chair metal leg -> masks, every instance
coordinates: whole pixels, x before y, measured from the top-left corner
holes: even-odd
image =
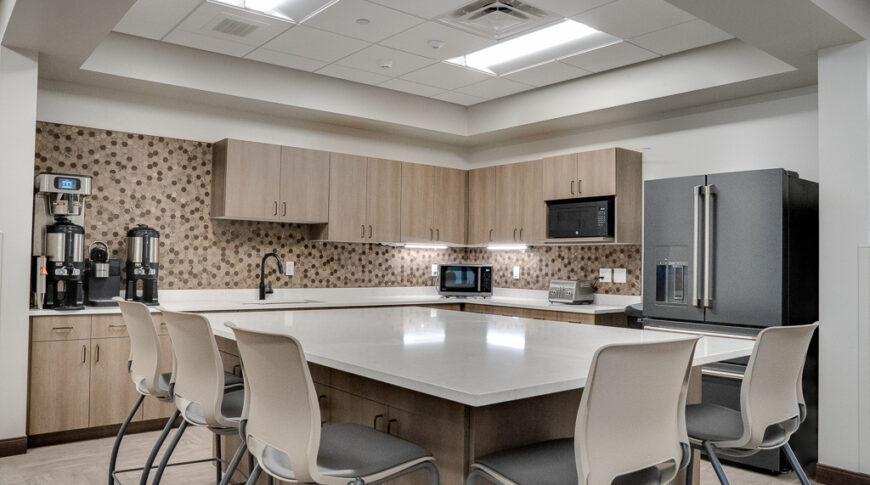
[[[258,479],[262,471],[262,470],[259,464],[256,464],[250,473],[246,485],[254,485]]]
[[[153,447],[145,464],[141,475],[139,485],[147,485],[147,481],[151,471],[154,462],[160,449],[168,436],[174,423],[180,414],[177,408],[169,419],[157,441]]]
[[[237,448],[226,470],[220,483],[220,485],[228,485],[240,462],[244,454],[247,449],[246,443],[242,441]]]
[[[730,483],[715,452],[714,448],[710,441],[704,441],[703,444],[706,451],[716,474],[721,484],[722,485],[730,485]]]
[[[110,458],[108,481],[109,485],[115,485],[115,479],[114,475],[116,468],[117,457],[119,453],[121,443],[124,435],[129,424],[132,420],[140,407],[146,395],[140,394],[140,395],[124,422],[122,423],[115,440]]]
[[[800,463],[789,444],[785,443],[782,448],[785,452],[787,458],[789,462],[795,471],[799,480],[802,485],[810,485],[810,482],[803,469]]]
[[[222,452],[222,445],[221,436],[215,433],[215,457],[217,461],[215,462],[216,474],[216,484],[219,484],[221,482],[223,473]]]
[[[156,471],[152,485],[158,485],[161,479],[170,458],[188,425],[187,421],[183,420],[180,425],[175,435],[169,445]]]
[[[686,478],[685,483],[688,485],[692,485],[693,481],[693,473],[694,463],[693,456],[691,456],[688,463],[686,467],[686,472],[685,476]],[[694,455],[694,450],[690,449],[691,455]]]
[[[488,481],[492,483],[497,483],[494,478],[487,473],[477,468],[472,468],[468,475],[466,480],[465,485],[475,485],[476,481],[475,478],[481,478]]]
[[[440,474],[437,465],[433,462],[428,462],[426,467],[430,478],[430,485],[440,485]]]

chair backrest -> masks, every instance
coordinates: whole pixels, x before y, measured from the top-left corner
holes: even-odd
[[[303,350],[298,340],[289,336],[242,329],[231,323],[226,324],[235,334],[240,353],[246,386],[245,412],[242,418],[247,420],[244,430],[248,448],[263,466],[263,453],[266,445],[287,455],[298,483],[323,483],[317,467],[317,458],[320,442],[321,423],[318,399]]]
[[[602,347],[594,354],[578,413],[575,434],[575,457],[580,485],[609,485],[619,476],[657,466],[662,472],[662,484],[673,479],[680,467],[689,444],[685,423],[685,405],[691,366],[697,339],[690,338],[670,341],[634,344],[615,344]]]
[[[209,321],[201,315],[170,311],[164,308],[159,308],[167,325],[175,359],[175,378],[174,393],[176,405],[184,418],[193,424],[204,425],[217,428],[233,427],[233,423],[224,418],[221,412],[224,390],[224,373],[219,351]],[[192,417],[201,415],[204,419],[203,423]]]
[[[798,428],[802,417],[800,407],[803,403],[802,376],[806,357],[813,335],[819,322],[807,325],[772,327],[760,332],[746,369],[741,389],[741,411],[744,427],[743,437],[733,442],[724,442],[716,446],[748,449],[777,448],[787,441]],[[769,433],[768,428],[779,431],[778,433]]]
[[[118,296],[112,299],[117,302],[122,313],[131,344],[130,363],[130,376],[138,391],[142,394],[164,397],[168,394],[158,387],[160,349],[158,336],[149,310],[147,306],[138,302],[126,301]]]

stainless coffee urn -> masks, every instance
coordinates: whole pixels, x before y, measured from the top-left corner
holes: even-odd
[[[127,259],[125,268],[126,278],[125,300],[139,301],[147,305],[158,305],[158,272],[159,266],[158,257],[159,235],[158,231],[143,224],[139,224],[127,232]],[[141,280],[141,293],[137,290]]]

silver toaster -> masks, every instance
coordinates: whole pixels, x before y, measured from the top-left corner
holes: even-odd
[[[548,298],[551,303],[580,304],[591,304],[594,300],[594,293],[595,287],[594,282],[587,280],[551,280],[549,286]]]

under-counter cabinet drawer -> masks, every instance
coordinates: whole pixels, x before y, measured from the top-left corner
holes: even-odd
[[[98,339],[116,337],[128,337],[127,328],[126,324],[122,315],[119,314],[115,315],[93,315],[91,325],[91,338]]]
[[[31,346],[30,366],[28,434],[31,435],[84,428],[89,425],[90,371],[91,349],[89,340],[34,341]]]
[[[31,341],[35,342],[68,340],[89,339],[91,335],[91,316],[79,316],[37,317],[32,319],[31,332]]]

